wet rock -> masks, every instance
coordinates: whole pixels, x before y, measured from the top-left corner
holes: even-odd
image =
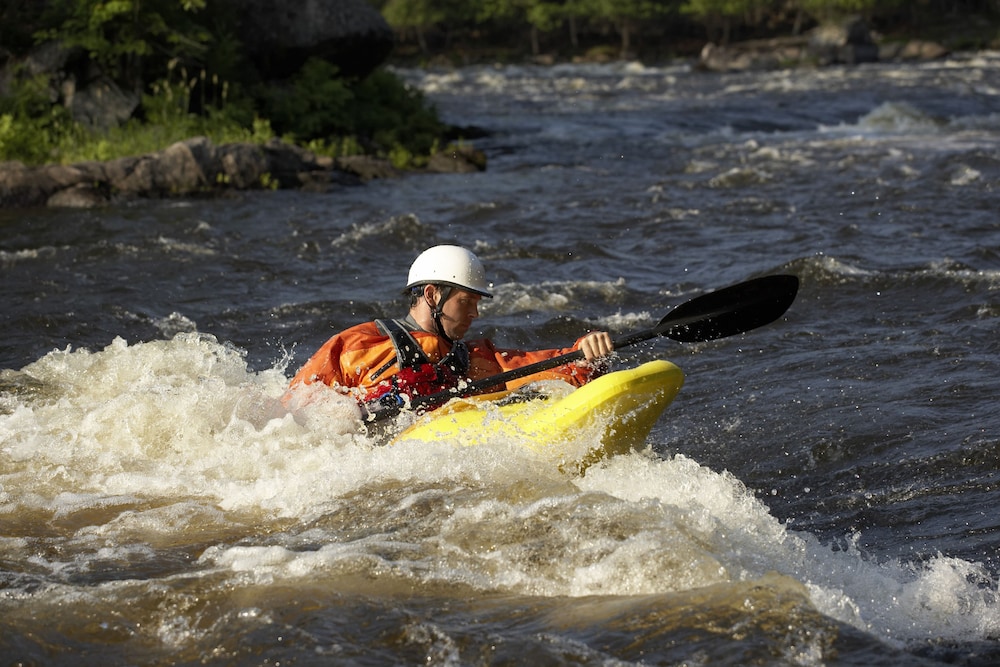
[[[898,42],[880,46],[880,59],[887,61],[921,61],[934,60],[946,57],[950,54],[950,50],[938,43],[922,40],[912,40],[905,42]]]
[[[840,23],[819,26],[806,35],[771,39],[740,42],[723,46],[710,43],[703,46],[697,66],[701,69],[720,72],[762,70],[807,66],[852,65],[882,61],[923,60],[937,59],[948,55],[947,49],[935,43],[918,41],[884,46],[880,46],[866,23],[857,17]]]
[[[486,170],[486,157],[482,152],[467,146],[461,146],[436,153],[430,159],[426,168],[428,172],[443,173],[471,173]]]
[[[851,17],[841,22],[821,25],[811,31],[809,35],[807,54],[818,64],[825,65],[840,63],[845,64],[857,64],[867,62],[877,62],[879,53],[870,29],[866,22],[859,17]]]
[[[803,60],[807,40],[803,37],[795,38],[779,38],[768,40],[755,40],[722,46],[711,43],[706,44],[701,51],[698,66],[702,69],[719,72],[771,70],[789,66],[798,66]]]
[[[101,206],[108,202],[109,195],[106,189],[90,183],[79,183],[73,186],[55,192],[46,202],[46,206],[60,208],[91,208]]]
[[[127,199],[218,194],[235,190],[288,188],[321,192],[340,186],[357,185],[372,179],[400,177],[403,173],[386,160],[367,156],[333,158],[315,155],[310,151],[274,140],[264,145],[248,144],[229,144],[217,146],[204,137],[196,137],[147,155],[121,158],[104,162],[84,162],[71,165],[48,165],[28,167],[18,162],[0,163],[0,208],[47,206],[92,207]],[[473,149],[464,147],[437,155],[426,171],[465,172],[485,169],[485,155]]]
[[[337,168],[355,175],[363,181],[368,181],[374,179],[396,178],[402,174],[389,161],[364,155],[338,157],[335,162]]]

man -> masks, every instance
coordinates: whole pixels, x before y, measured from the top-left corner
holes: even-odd
[[[605,332],[591,332],[579,339],[572,348],[528,351],[497,349],[489,339],[464,341],[464,336],[479,315],[478,306],[482,298],[492,298],[482,263],[475,254],[459,246],[441,245],[430,248],[419,255],[410,267],[406,291],[411,298],[408,316],[400,320],[378,320],[357,325],[333,336],[306,363],[291,381],[290,388],[318,382],[352,393],[361,404],[390,401],[405,404],[409,399],[460,387],[463,382],[474,381],[579,349],[585,354],[585,361],[572,363],[507,384],[506,390],[539,379],[559,378],[579,387],[600,373],[600,366],[593,363],[613,351],[612,338]]]

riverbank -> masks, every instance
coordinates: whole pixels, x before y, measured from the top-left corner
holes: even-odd
[[[501,46],[457,44],[446,50],[421,52],[412,45],[398,45],[389,62],[395,66],[446,68],[496,63],[505,64],[526,63],[547,66],[569,63],[604,63],[619,60],[636,60],[648,65],[659,65],[686,62],[697,68],[709,71],[742,71],[857,64],[873,62],[920,62],[939,59],[957,51],[1000,48],[1000,24],[982,17],[965,17],[947,22],[934,29],[881,33],[855,15],[838,22],[819,25],[798,34],[763,34],[728,42],[713,41],[686,35],[671,35],[656,43],[642,42],[624,54],[618,45],[607,42],[573,48],[561,41],[535,55],[520,49]]]
[[[393,178],[405,173],[386,159],[364,155],[332,158],[275,139],[265,144],[234,143],[217,146],[205,137],[194,137],[150,154],[101,162],[92,161],[68,165],[54,164],[31,167],[15,162],[0,163],[0,208],[45,206],[54,207],[89,208],[135,199],[177,196],[222,196],[237,190],[291,188],[308,191],[323,191],[338,187],[358,185],[375,178]],[[419,172],[438,173],[460,173],[484,170],[486,157],[471,146],[451,146],[434,154]]]
[[[86,208],[111,204],[131,199],[179,196],[223,196],[234,191],[252,189],[295,189],[315,191],[360,184],[373,179],[394,178],[406,173],[450,173],[486,170],[486,155],[469,145],[450,146],[431,155],[426,165],[417,170],[396,168],[389,160],[373,156],[327,157],[275,139],[265,144],[243,143],[216,145],[204,137],[194,137],[149,154],[100,162],[30,166],[15,162],[0,163],[0,208],[43,206]],[[857,18],[817,28],[801,36],[742,41],[728,45],[704,44],[697,55],[685,59],[693,68],[713,72],[753,71],[805,67],[847,66],[881,62],[924,62],[948,57],[951,51],[947,44],[918,37],[885,39]],[[614,61],[608,49],[598,49],[569,60],[578,63]],[[453,67],[456,56],[465,53],[459,48],[449,57],[437,57],[424,66]],[[520,61],[542,66],[563,63],[554,53]],[[984,24],[980,23],[975,38],[953,39],[953,43],[984,40]],[[467,127],[466,139],[474,139],[479,130]],[[476,59],[488,57],[485,50]]]

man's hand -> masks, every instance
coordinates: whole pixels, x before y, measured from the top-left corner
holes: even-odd
[[[613,341],[607,332],[599,331],[589,333],[580,340],[577,348],[584,353],[586,361],[590,362],[596,359],[609,355],[614,349]]]

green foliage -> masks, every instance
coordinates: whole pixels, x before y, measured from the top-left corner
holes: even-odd
[[[18,160],[31,164],[49,161],[61,141],[78,138],[79,132],[65,108],[52,104],[49,98],[47,78],[40,75],[16,80],[11,84],[9,96],[0,97],[0,114],[4,118],[2,131],[0,131],[0,160]]]
[[[449,18],[447,10],[441,3],[434,0],[388,0],[381,11],[387,23],[394,28],[398,29],[427,27],[446,20]]]
[[[464,0],[456,5],[456,0],[369,0],[381,9],[390,23],[405,35],[410,29],[426,31],[433,25],[450,53],[481,49],[492,44],[493,58],[500,58],[509,46],[511,35],[520,36],[521,52],[527,54],[529,43],[534,53],[539,32],[549,34],[549,41],[565,29],[572,49],[579,51],[605,42],[613,32],[621,36],[623,48],[630,36],[662,44],[664,35],[687,38],[696,33],[725,31],[746,36],[772,36],[852,14],[860,14],[879,27],[913,28],[918,22],[922,31],[940,23],[941,18],[958,14],[978,15],[996,23],[1000,10],[996,0],[922,0],[914,3],[903,0]],[[585,33],[592,44],[581,45],[578,36]],[[565,48],[567,39],[562,38],[555,48]],[[980,38],[980,42],[988,44],[991,38]]]
[[[273,87],[261,89],[263,111],[281,134],[291,135],[300,140],[307,141],[339,134],[349,134],[353,132],[353,120],[350,115],[350,110],[353,94],[344,80],[340,78],[337,66],[318,58],[310,58],[288,87]]]
[[[343,136],[330,139],[315,139],[308,142],[303,146],[307,149],[318,155],[334,157],[357,155],[361,155],[365,154],[365,149],[354,136]]]
[[[48,27],[35,34],[38,40],[58,40],[68,47],[81,47],[87,52],[91,60],[99,64],[104,72],[119,81],[132,80],[142,75],[143,58],[159,55],[166,58],[198,56],[205,53],[207,44],[211,39],[211,33],[187,15],[205,9],[206,0],[49,0],[45,16]]]
[[[356,135],[373,140],[376,150],[385,151],[397,145],[404,147],[414,154],[429,155],[446,129],[433,107],[428,105],[420,91],[407,87],[396,75],[384,70],[377,70],[357,85],[351,111]]]
[[[796,6],[819,21],[827,20],[851,14],[870,14],[877,11],[891,11],[904,4],[903,0],[796,0]]]
[[[135,119],[105,132],[92,131],[72,121],[66,109],[48,100],[48,85],[43,77],[28,79],[15,86],[15,94],[0,99],[0,160],[19,160],[29,164],[109,159],[152,152],[193,136],[205,136],[218,144],[237,142],[263,143],[279,135],[303,143],[316,153],[335,156],[368,153],[387,155],[398,167],[420,166],[437,146],[446,129],[418,91],[407,88],[397,76],[382,70],[353,85],[336,75],[336,67],[316,59],[303,68],[289,89],[267,89],[266,119],[256,116],[246,100],[234,105],[226,101],[225,84],[211,83],[206,75],[191,75],[183,68],[171,69],[171,75],[152,84],[151,92],[142,96],[143,121]],[[217,86],[218,92],[206,96],[219,102],[202,104],[202,113],[192,113],[192,97]]]
[[[123,126],[101,132],[86,128],[72,120],[67,109],[50,101],[47,79],[41,76],[18,80],[12,87],[10,96],[0,97],[0,160],[17,160],[30,164],[53,162],[69,163],[90,160],[105,160],[157,151],[172,143],[196,136],[207,136],[216,143],[247,142],[263,143],[275,136],[266,120],[253,120],[252,111],[249,122],[245,121],[247,110],[241,107],[209,108],[202,114],[192,114],[188,109],[194,84],[182,74],[181,79],[159,81],[152,87],[153,93],[143,96],[143,106],[147,115],[146,122],[132,120]]]
[[[369,152],[385,154],[399,148],[412,155],[427,154],[446,130],[433,108],[429,107],[420,93],[405,86],[399,78],[386,70],[378,70],[363,80],[350,82],[339,77],[336,67],[321,59],[310,59],[287,88],[263,90],[262,107],[278,134],[317,148],[319,153],[352,154],[358,146],[366,146]]]
[[[681,11],[701,19],[707,19],[737,17],[741,16],[746,10],[747,0],[686,0],[682,6]]]
[[[234,0],[65,0],[49,0],[42,5],[29,0],[6,0],[0,11],[5,21],[0,34],[13,36],[6,19],[31,28],[36,41],[59,40],[67,50],[80,49],[98,70],[116,80],[123,88],[142,94],[137,118],[103,133],[76,124],[59,99],[59,75],[31,77],[15,76],[0,102],[0,160],[15,159],[30,163],[103,160],[155,151],[192,136],[206,136],[217,143],[269,140],[277,135],[305,143],[320,153],[341,155],[371,153],[391,156],[398,166],[418,164],[436,144],[446,129],[419,93],[408,89],[396,76],[382,70],[361,81],[344,79],[330,62],[312,58],[290,82],[263,85],[246,61],[241,41],[231,28],[237,8]],[[406,21],[431,22],[460,13],[465,0],[392,0]],[[24,53],[31,44],[25,40],[17,43]]]

